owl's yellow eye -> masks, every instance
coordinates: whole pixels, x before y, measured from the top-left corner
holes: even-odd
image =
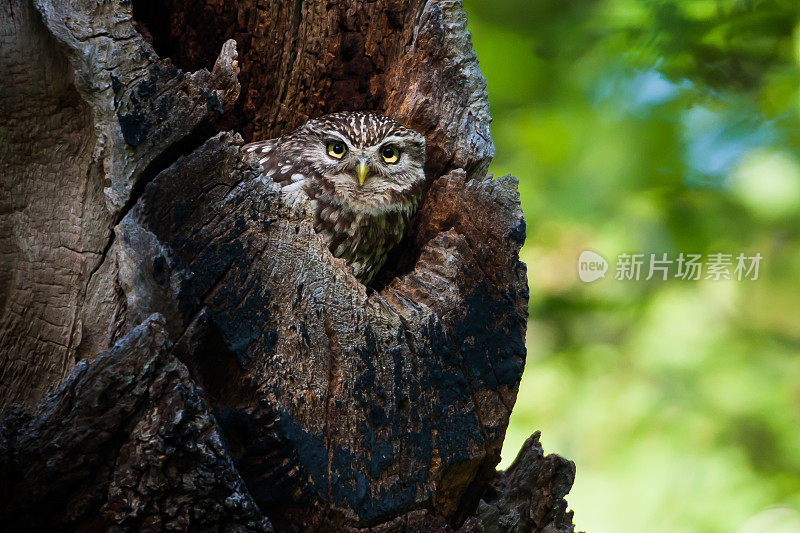
[[[336,159],[340,159],[344,156],[347,151],[347,147],[343,142],[337,141],[332,141],[327,144],[327,151],[328,155]]]
[[[380,152],[383,159],[387,163],[396,163],[399,158],[399,150],[395,147],[391,145],[387,145],[381,148]]]

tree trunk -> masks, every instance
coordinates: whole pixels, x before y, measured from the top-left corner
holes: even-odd
[[[67,529],[307,531],[445,531],[573,531],[564,498],[572,483],[575,465],[557,456],[544,457],[535,435],[508,472],[494,473],[524,364],[528,295],[525,267],[517,256],[526,234],[514,177],[483,177],[493,154],[486,92],[458,1],[247,2],[10,0],[2,5],[0,65],[7,74],[0,87],[3,196],[0,200],[0,405],[6,414],[0,426],[0,519],[20,530]],[[307,205],[285,205],[276,185],[260,176],[257,161],[241,152],[242,142],[282,135],[313,116],[345,109],[375,109],[426,135],[428,189],[406,237],[371,287],[363,286],[315,233]]]

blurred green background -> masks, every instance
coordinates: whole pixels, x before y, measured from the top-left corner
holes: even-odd
[[[488,85],[497,153],[491,172],[518,175],[528,230],[523,259],[528,265],[531,295],[527,366],[504,448],[502,466],[507,466],[526,437],[540,428],[546,452],[556,452],[577,462],[577,478],[569,499],[577,527],[588,532],[800,532],[800,131],[800,1],[464,0],[473,40]],[[614,281],[614,262],[619,253],[762,253],[763,259],[757,281]],[[586,248],[602,253],[612,264],[606,278],[587,285],[577,279],[577,257]]]

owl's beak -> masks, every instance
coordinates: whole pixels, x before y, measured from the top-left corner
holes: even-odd
[[[363,185],[369,171],[366,159],[358,159],[356,169],[357,174],[360,186]]]

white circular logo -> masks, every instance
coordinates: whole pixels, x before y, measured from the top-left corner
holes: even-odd
[[[604,277],[608,269],[608,263],[604,257],[595,252],[589,250],[585,250],[580,255],[578,259],[578,274],[581,281],[587,283],[593,282]]]

